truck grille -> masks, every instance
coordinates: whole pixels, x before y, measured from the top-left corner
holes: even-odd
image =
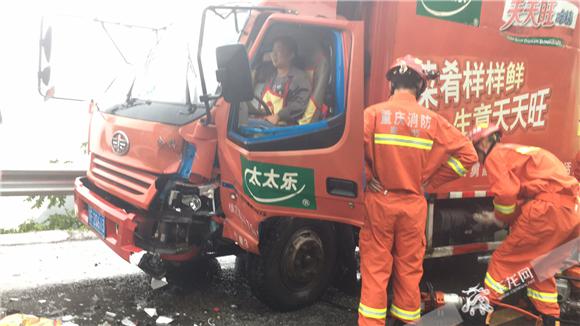
[[[130,194],[139,196],[147,194],[157,178],[157,175],[116,162],[104,158],[93,154],[91,165],[91,172],[96,179],[108,185],[109,187],[116,188],[122,191]]]

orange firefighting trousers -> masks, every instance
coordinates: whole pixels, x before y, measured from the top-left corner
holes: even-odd
[[[391,316],[408,322],[420,319],[420,295],[419,284],[423,271],[422,266],[425,250],[425,229],[427,210],[426,200],[417,194],[389,192],[387,194],[367,192],[365,200],[367,212],[367,218],[361,231],[359,243],[361,262],[362,288],[359,309],[359,325],[384,325],[387,313],[387,286],[392,275],[392,282],[393,296],[390,312]]]
[[[544,200],[535,199],[528,202],[523,206],[520,215],[511,227],[509,236],[492,255],[484,283],[490,294],[490,301],[498,301],[510,293],[527,284],[527,293],[529,298],[540,313],[557,317],[561,314],[557,300],[557,293],[554,276],[542,281],[536,280],[530,263],[535,259],[550,252],[561,245],[579,236],[578,227],[580,220],[578,208],[574,202],[574,197],[565,196],[567,203],[560,202],[548,194]],[[542,193],[535,198],[542,198]]]

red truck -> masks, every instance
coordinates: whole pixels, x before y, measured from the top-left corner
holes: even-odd
[[[183,61],[177,56],[152,56],[143,72],[123,88],[124,97],[110,104],[92,101],[89,142],[90,166],[86,176],[75,180],[75,205],[78,218],[94,230],[111,249],[126,260],[137,253],[146,252],[139,264],[148,273],[160,277],[207,266],[212,257],[237,254],[254,294],[272,308],[283,310],[299,308],[315,301],[332,282],[342,283],[353,278],[356,233],[364,217],[363,108],[388,98],[389,91],[385,73],[393,59],[409,53],[423,59],[426,68],[440,71],[440,80],[432,81],[420,102],[427,108],[438,111],[464,133],[481,122],[498,123],[505,132],[505,141],[540,146],[554,152],[572,171],[580,140],[580,65],[577,0],[436,1],[419,0],[395,2],[337,1],[266,1],[253,7],[209,6],[203,12],[196,51],[187,52]],[[471,216],[475,211],[492,210],[485,169],[476,165],[466,176],[437,189],[428,189],[427,258],[489,252],[498,246],[506,232],[476,223]],[[272,63],[267,60],[274,38],[287,34],[297,41],[302,67],[311,76],[312,95],[321,118],[306,124],[266,128],[257,122],[262,117],[238,96],[256,88],[256,74]],[[211,56],[223,40],[224,29],[231,29],[250,57],[248,71],[233,63],[245,61],[238,47],[223,47],[218,52],[218,65]],[[404,123],[427,124],[425,116]],[[213,76],[215,68],[223,85],[219,86]],[[238,80],[233,86],[226,80]]]

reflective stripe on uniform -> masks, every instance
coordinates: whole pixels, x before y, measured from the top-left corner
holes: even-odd
[[[410,321],[416,320],[420,318],[420,314],[421,310],[419,309],[418,309],[414,311],[410,311],[402,309],[393,304],[390,309],[390,313],[394,316],[398,318],[403,320]]]
[[[558,293],[551,293],[541,292],[528,288],[527,290],[527,294],[529,298],[547,303],[557,303],[557,301]]]
[[[284,106],[284,97],[276,94],[267,88],[266,90],[262,96],[262,98],[263,102],[267,104],[272,113],[273,114],[277,114]]]
[[[508,288],[504,286],[500,283],[494,280],[489,273],[486,273],[485,281],[484,281],[487,286],[491,288],[496,292],[501,295],[503,295],[506,291],[510,290]]]
[[[407,136],[391,134],[374,134],[374,140],[375,144],[393,145],[398,146],[415,148],[425,150],[431,150],[433,144],[433,140],[423,138]]]
[[[502,214],[507,215],[514,213],[516,208],[516,204],[510,205],[502,205],[495,203],[495,201],[493,202],[494,206],[495,210],[496,210]]]
[[[359,305],[358,312],[365,317],[369,318],[378,319],[386,319],[387,309],[386,307],[382,309],[378,309],[369,307],[361,303],[359,303]]]
[[[458,175],[462,177],[466,175],[467,171],[460,161],[456,158],[452,156],[450,156],[447,162],[448,164]]]
[[[533,146],[521,146],[515,149],[516,152],[521,154],[526,155],[532,154],[537,152],[541,149],[540,148]]]
[[[307,106],[307,107],[303,116],[298,122],[299,125],[311,123],[314,117],[317,107],[315,103],[311,97],[310,99]]]

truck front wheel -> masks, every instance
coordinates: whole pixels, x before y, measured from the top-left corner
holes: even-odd
[[[313,303],[320,298],[332,279],[335,268],[337,254],[336,249],[337,243],[333,225],[324,222],[293,219],[280,219],[272,222],[262,229],[263,235],[260,246],[261,255],[248,254],[247,271],[248,281],[254,295],[267,305],[273,309],[283,311],[295,310]]]

